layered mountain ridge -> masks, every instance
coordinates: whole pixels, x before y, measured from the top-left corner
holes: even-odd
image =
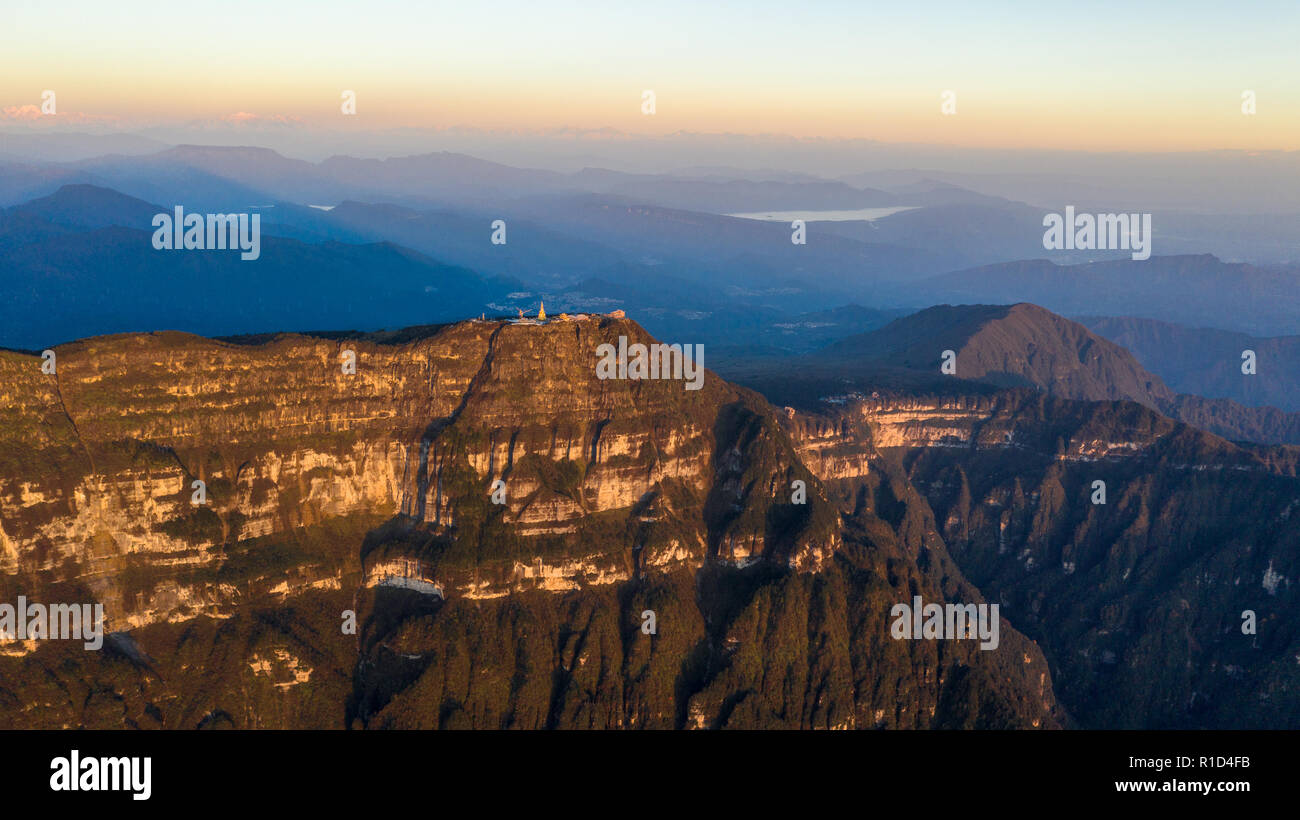
[[[1087,327],[1032,304],[1022,303],[1008,306],[977,305],[935,306],[898,320],[879,330],[843,339],[808,357],[813,360],[851,366],[882,366],[933,374],[940,374],[944,350],[953,351],[956,376],[1002,387],[1030,386],[1062,397],[1095,401],[1129,400],[1227,438],[1264,443],[1300,444],[1300,415],[1268,407],[1249,407],[1229,399],[1175,393],[1159,377],[1145,368],[1129,350],[1090,331]],[[1234,351],[1226,363],[1236,368],[1238,381],[1279,379],[1278,374],[1242,375],[1240,351]],[[1222,368],[1225,364],[1208,356],[1203,366]]]
[[[235,344],[170,333],[100,337],[57,347],[57,372],[42,373],[40,357],[1,352],[5,440],[0,465],[0,556],[4,597],[103,602],[111,635],[102,654],[55,642],[6,643],[0,696],[16,724],[53,726],[806,727],[1058,726],[1064,724],[1041,653],[1004,619],[999,650],[985,653],[968,641],[897,641],[889,637],[889,608],[920,593],[928,601],[983,601],[946,553],[923,499],[864,442],[838,443],[834,430],[793,437],[794,418],[710,374],[700,391],[686,391],[680,381],[605,381],[595,377],[595,347],[623,336],[650,343],[643,330],[627,320],[591,318],[537,325],[469,321],[393,339],[284,336]],[[356,374],[342,372],[347,350],[356,355]],[[806,503],[792,502],[795,481],[806,488]],[[204,503],[193,504],[194,481],[203,481]],[[654,612],[655,631],[643,633],[644,612]],[[356,634],[342,629],[355,611]]]
[[[835,347],[838,392],[804,408],[780,407],[709,372],[700,391],[675,380],[599,379],[595,368],[600,343],[656,341],[630,320],[596,316],[529,324],[481,320],[381,334],[282,335],[218,341],[171,332],[100,337],[57,347],[55,374],[37,356],[0,351],[0,600],[102,601],[111,634],[98,654],[64,642],[5,642],[0,696],[14,725],[147,727],[642,728],[1233,727],[1296,720],[1300,633],[1295,628],[1300,449],[1232,443],[1129,399],[1087,398],[1127,390],[1158,402],[1169,391],[1106,342],[1029,306],[943,310],[943,323],[898,325],[893,339],[866,334],[862,361],[888,361],[913,381],[844,384],[849,348]],[[963,640],[895,641],[889,613],[919,594],[926,602],[998,603],[1002,635],[994,651]],[[940,375],[930,347],[952,345],[961,377]],[[1035,380],[1059,382],[1072,398],[1039,389]],[[203,481],[205,503],[193,504],[194,481]],[[1257,618],[1257,632],[1242,630],[1245,611]]]
[[[1249,406],[1272,406],[1289,413],[1300,410],[1300,336],[1260,337],[1209,328],[1193,328],[1154,320],[1131,317],[1083,317],[1078,320],[1094,332],[1128,349],[1149,369],[1157,373],[1177,392],[1215,398],[1228,398]],[[1242,378],[1242,354],[1248,350],[1256,353],[1258,378]]]

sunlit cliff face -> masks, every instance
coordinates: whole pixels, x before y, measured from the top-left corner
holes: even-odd
[[[946,594],[916,563],[925,526],[903,535],[852,500],[873,478],[871,441],[844,435],[846,421],[786,416],[753,394],[708,375],[701,390],[687,390],[680,380],[602,380],[595,373],[597,346],[621,336],[651,341],[627,320],[591,317],[539,325],[468,321],[400,346],[288,336],[260,345],[225,344],[178,334],[103,337],[58,348],[58,373],[42,374],[38,356],[2,354],[8,420],[1,485],[5,591],[84,596],[105,603],[111,651],[167,671],[162,681],[135,681],[133,666],[88,671],[119,654],[58,660],[46,646],[7,645],[10,658],[115,679],[124,704],[104,712],[70,703],[42,713],[57,725],[112,721],[119,707],[137,724],[183,725],[231,718],[238,725],[424,725],[438,715],[405,706],[416,691],[390,702],[394,678],[437,673],[467,628],[497,633],[478,662],[491,670],[523,651],[536,660],[514,685],[514,717],[490,711],[447,717],[437,725],[710,726],[743,719],[729,707],[735,687],[769,686],[736,678],[728,658],[809,632],[827,632],[825,647],[801,650],[789,674],[826,693],[816,703],[781,705],[788,726],[922,726],[962,719],[938,706],[957,658],[891,645],[886,623],[841,590],[847,565],[873,566],[881,549],[901,561],[884,597],[902,599],[907,583],[924,586],[928,600]],[[1058,721],[1041,656],[1017,633],[1002,640],[1019,648],[1007,721],[1028,726]],[[917,665],[917,687],[854,693],[849,669],[856,663]],[[659,629],[642,644],[609,639],[638,623],[646,611],[656,613]],[[751,607],[773,607],[768,639],[752,633]],[[493,673],[457,697],[497,698]],[[622,683],[579,683],[599,669]],[[346,350],[355,352],[355,374],[339,366]],[[350,611],[359,626],[350,633],[339,627]],[[877,552],[863,552],[865,525]],[[986,697],[1007,698],[1000,683]]]

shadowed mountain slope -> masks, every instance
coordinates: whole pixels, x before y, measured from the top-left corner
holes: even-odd
[[[1229,400],[1175,393],[1157,376],[1145,369],[1131,352],[1080,325],[1033,304],[1005,306],[973,305],[932,307],[896,321],[879,330],[841,340],[806,358],[811,368],[841,373],[855,384],[884,369],[911,371],[931,382],[940,377],[944,351],[955,352],[955,377],[1003,387],[1029,386],[1069,399],[1134,401],[1227,438],[1267,443],[1300,443],[1300,414],[1282,412],[1273,408],[1248,407]]]
[[[1154,320],[1131,317],[1082,317],[1077,320],[1096,333],[1125,347],[1176,391],[1213,398],[1226,398],[1251,406],[1271,406],[1287,412],[1300,411],[1300,336],[1261,337],[1210,328],[1193,328]],[[1250,349],[1256,353],[1256,374],[1249,375],[1242,373],[1242,353]]]

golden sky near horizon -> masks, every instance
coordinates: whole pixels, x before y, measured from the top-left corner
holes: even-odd
[[[202,10],[131,1],[108,7],[73,3],[74,9],[17,0],[13,46],[0,53],[0,126],[38,118],[43,89],[56,91],[58,124],[96,123],[129,129],[148,125],[237,118],[286,122],[298,127],[375,129],[462,126],[492,129],[611,128],[631,133],[720,132],[1006,147],[1106,150],[1300,149],[1300,63],[1293,45],[1300,27],[1300,4],[1260,3],[1225,11],[1212,4],[1101,3],[1075,10],[1013,2],[982,4],[999,12],[978,12],[967,4],[943,2],[916,9],[867,3],[633,4],[547,3],[456,4],[251,2],[236,0]],[[357,116],[341,115],[340,92],[356,91]],[[642,113],[642,93],[655,92],[655,114]],[[942,114],[943,92],[952,91],[957,113]],[[1255,94],[1255,114],[1242,113],[1242,93]]]

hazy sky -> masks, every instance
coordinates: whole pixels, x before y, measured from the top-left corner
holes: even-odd
[[[970,146],[1112,149],[1300,149],[1300,2],[1141,2],[638,2],[356,2],[241,0],[202,4],[4,0],[5,47],[0,54],[0,125],[36,119],[43,89],[56,91],[59,125],[104,124],[131,129],[154,123],[221,119],[282,120],[294,127],[357,128],[470,126],[493,129],[608,128],[646,134],[692,131],[931,142]],[[357,116],[340,114],[340,91],[357,92]],[[1242,115],[1242,91],[1256,92],[1257,115]],[[940,114],[941,93],[955,92],[956,116]],[[642,91],[656,92],[656,115],[641,114]]]

